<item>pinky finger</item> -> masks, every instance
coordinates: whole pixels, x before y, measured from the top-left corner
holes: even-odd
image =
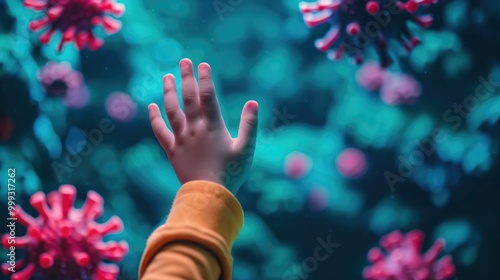
[[[158,141],[166,153],[169,155],[174,143],[175,139],[173,133],[169,130],[164,121],[162,117],[159,109],[156,104],[150,104],[148,107],[150,122],[154,133]]]

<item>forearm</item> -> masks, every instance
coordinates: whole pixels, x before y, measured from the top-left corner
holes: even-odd
[[[158,228],[149,238],[141,263],[139,274],[140,279],[150,280],[157,279],[208,279],[231,279],[232,258],[230,253],[233,242],[242,227],[243,213],[240,205],[233,195],[226,189],[220,185],[206,181],[193,181],[186,184],[179,190],[166,223]]]

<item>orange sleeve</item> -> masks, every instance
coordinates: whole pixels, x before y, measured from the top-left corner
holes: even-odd
[[[231,251],[232,245],[243,224],[243,211],[238,201],[224,186],[208,181],[193,181],[185,184],[178,191],[166,223],[155,230],[148,239],[142,258],[139,270],[139,279],[144,280],[173,279],[232,279],[232,260]]]

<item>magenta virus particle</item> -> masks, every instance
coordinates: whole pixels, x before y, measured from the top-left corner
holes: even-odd
[[[390,72],[389,70],[382,68],[376,63],[371,61],[364,64],[357,72],[356,77],[357,82],[360,86],[369,91],[379,91],[381,100],[386,104],[394,106],[397,105],[412,104],[418,100],[422,92],[422,88],[419,82],[410,75]]]
[[[298,179],[304,177],[310,171],[311,167],[311,160],[309,156],[303,153],[299,152],[291,152],[285,159],[285,174],[289,177],[293,179]]]
[[[386,70],[380,67],[378,63],[372,61],[368,61],[362,65],[356,74],[356,80],[359,85],[367,90],[371,91],[375,91],[380,89],[385,81],[386,75]]]
[[[65,62],[58,63],[56,62],[48,62],[45,66],[38,71],[37,76],[47,96],[55,98],[63,98],[67,106],[77,108],[82,107],[88,103],[89,95],[88,91],[84,83],[83,75],[79,72],[73,69],[69,63]]]
[[[389,279],[408,280],[441,280],[450,279],[455,273],[455,268],[451,256],[447,255],[438,260],[438,256],[444,247],[444,240],[438,239],[426,254],[422,254],[421,251],[424,235],[421,231],[414,230],[404,235],[400,231],[395,231],[381,238],[380,246],[387,252],[386,256],[379,247],[371,249],[368,254],[368,259],[373,265],[364,269],[363,274],[364,279],[369,280],[385,280]]]
[[[353,58],[355,63],[360,64],[363,60],[363,52],[370,45],[374,45],[379,55],[381,64],[384,68],[390,65],[392,61],[388,53],[388,39],[396,39],[408,52],[419,43],[419,39],[413,36],[408,26],[408,22],[415,22],[422,28],[427,28],[432,24],[433,18],[429,15],[416,15],[419,6],[435,4],[438,0],[319,0],[315,2],[301,2],[299,7],[304,16],[304,20],[307,26],[311,28],[326,23],[333,25],[323,38],[316,40],[315,45],[320,51],[325,52],[330,59],[337,60],[341,58],[344,53]]]
[[[137,105],[129,95],[125,93],[121,92],[113,92],[106,98],[105,105],[106,110],[108,114],[115,120],[123,122],[127,122],[133,120],[137,113]]]
[[[385,81],[380,89],[380,96],[383,102],[389,105],[393,105],[412,104],[419,99],[421,92],[421,86],[419,82],[409,75],[401,74],[394,74],[390,73],[392,74],[388,74]]]
[[[351,179],[355,179],[360,177],[366,172],[367,166],[367,160],[363,152],[357,149],[353,148],[348,148],[343,151],[337,156],[336,161],[336,166],[338,171],[343,177]]]
[[[38,12],[43,12],[45,15],[40,19],[32,21],[29,26],[30,31],[38,31],[42,29],[48,30],[40,36],[40,41],[43,45],[48,43],[56,31],[61,32],[62,36],[58,46],[58,51],[61,51],[64,45],[69,42],[74,42],[78,50],[82,50],[87,46],[92,50],[97,50],[103,45],[103,41],[94,35],[93,30],[98,25],[102,26],[104,30],[107,34],[112,34],[118,32],[121,28],[121,23],[109,15],[120,17],[125,10],[125,6],[112,0],[24,0],[24,6]]]
[[[53,191],[46,197],[44,193],[40,192],[33,194],[29,202],[38,212],[40,217],[34,218],[24,212],[20,206],[16,205],[14,210],[17,221],[27,227],[27,235],[15,238],[16,249],[22,248],[26,251],[24,259],[16,261],[14,274],[9,268],[10,264],[4,264],[1,269],[5,275],[11,274],[11,280],[25,280],[40,277],[44,279],[69,279],[82,280],[86,279],[105,280],[116,280],[120,272],[118,266],[107,262],[119,262],[128,253],[128,244],[124,241],[117,242],[113,241],[103,242],[103,237],[108,234],[121,231],[123,226],[121,219],[115,216],[103,224],[99,224],[94,220],[103,214],[103,200],[100,195],[92,191],[88,192],[84,205],[79,210],[73,207],[76,197],[76,188],[71,185],[61,185],[58,191]],[[3,246],[8,250],[11,245],[12,233],[6,233],[2,239]]]

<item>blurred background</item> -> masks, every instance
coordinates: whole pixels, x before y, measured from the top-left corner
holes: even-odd
[[[100,27],[94,32],[105,41],[99,50],[77,50],[73,44],[66,44],[59,53],[57,47],[62,36],[58,31],[46,46],[39,42],[40,33],[28,30],[29,22],[40,18],[41,14],[25,8],[21,0],[2,0],[0,4],[0,182],[2,206],[6,204],[8,168],[16,168],[17,186],[17,203],[33,216],[39,215],[29,204],[29,197],[37,191],[50,192],[67,183],[76,186],[80,205],[90,189],[104,197],[104,215],[97,220],[101,222],[116,214],[123,220],[124,231],[106,238],[128,241],[130,251],[120,264],[122,279],[134,279],[147,237],[156,227],[164,222],[173,199],[180,185],[165,154],[154,138],[147,115],[147,105],[152,102],[162,103],[162,75],[169,73],[179,76],[178,60],[188,56],[195,64],[206,62],[211,64],[223,116],[230,131],[235,137],[243,104],[250,98],[260,103],[257,148],[250,178],[237,195],[245,212],[244,227],[234,246],[234,279],[361,279],[365,267],[370,266],[366,252],[378,245],[381,237],[395,230],[405,232],[420,228],[425,234],[423,253],[440,237],[447,241],[443,253],[452,255],[456,269],[455,279],[496,279],[495,260],[500,250],[499,198],[500,80],[500,2],[493,0],[463,0],[441,1],[428,7],[420,7],[417,13],[431,14],[435,20],[429,28],[421,29],[409,21],[410,31],[422,41],[409,53],[395,40],[389,40],[389,52],[393,62],[387,69],[380,68],[374,43],[363,50],[365,60],[357,66],[348,55],[338,61],[332,61],[314,46],[314,41],[328,32],[329,24],[307,28],[297,0],[184,1],[117,0],[126,6],[120,31],[108,37]],[[326,260],[305,271],[300,278],[291,278],[307,259],[313,257],[320,240],[330,240],[338,245]],[[7,218],[7,211],[1,211],[2,220]],[[398,39],[392,32],[387,39]],[[392,25],[408,23],[395,20]]]

